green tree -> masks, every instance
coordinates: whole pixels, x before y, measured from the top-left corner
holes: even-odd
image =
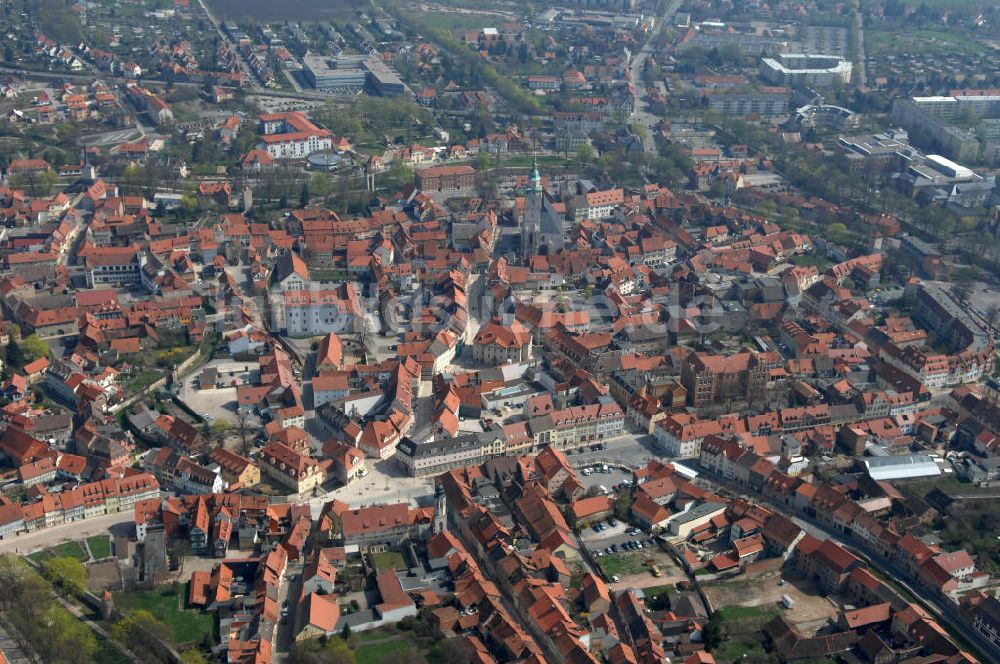
[[[399,159],[394,159],[390,164],[389,172],[388,174],[390,178],[401,184],[406,184],[413,183],[414,179],[414,173],[412,168],[405,164]]]
[[[25,364],[24,353],[19,344],[11,337],[5,349],[6,363],[9,367],[15,370],[19,370]]]
[[[197,197],[191,194],[187,194],[181,197],[181,204],[182,208],[187,215],[192,215],[196,213],[199,207],[199,203]]]
[[[758,206],[759,210],[763,216],[772,221],[776,213],[776,206],[773,200],[769,199],[765,199]]]
[[[848,238],[848,232],[847,227],[842,223],[837,222],[830,224],[827,230],[827,238],[832,242],[838,244],[844,243]]]
[[[487,151],[479,151],[476,156],[476,164],[477,168],[481,173],[491,169],[491,158]]]
[[[780,220],[782,224],[791,225],[795,225],[798,221],[799,217],[799,213],[797,209],[793,207],[786,207],[781,210]]]
[[[47,343],[36,334],[32,334],[22,340],[20,347],[23,352],[25,362],[30,362],[40,358],[48,358],[51,352]]]
[[[53,169],[49,169],[41,173],[41,186],[46,195],[50,195],[54,187],[58,181],[58,175]]]
[[[42,573],[45,579],[56,585],[72,595],[82,595],[86,589],[86,583],[88,575],[86,569],[82,563],[73,557],[57,557],[46,560],[42,566]]]
[[[221,438],[224,438],[231,429],[232,425],[230,421],[223,419],[214,421],[209,428],[211,434]]]
[[[181,664],[208,664],[208,659],[200,651],[193,649],[190,649],[180,652],[180,660]]]
[[[631,508],[631,495],[626,491],[622,491],[617,494],[613,503],[613,509],[616,518],[622,521],[628,521],[630,516]]]
[[[356,664],[355,656],[345,641],[339,638],[331,638],[325,644],[319,640],[311,640],[294,643],[288,658],[289,664]]]
[[[0,611],[9,617],[23,617],[34,624],[39,622],[51,598],[51,587],[21,559],[17,556],[8,554],[0,557],[0,585],[4,590],[0,595]]]
[[[132,164],[125,169],[123,173],[123,188],[131,194],[136,194],[140,191],[143,175],[143,169],[136,164]]]
[[[168,626],[161,622],[149,611],[142,609],[137,609],[126,612],[122,619],[113,626],[111,630],[112,636],[137,652],[146,651],[156,648],[160,642],[172,643],[172,634]]]
[[[97,641],[92,631],[80,620],[58,605],[52,605],[45,621],[47,629],[44,645],[36,646],[35,650],[44,652],[43,660],[57,664],[91,664],[98,647]]]
[[[324,197],[328,196],[331,190],[329,178],[326,173],[317,172],[311,177],[309,184],[309,189],[312,195],[319,197]]]
[[[714,613],[706,624],[702,634],[702,639],[708,651],[712,651],[719,647],[723,642],[722,625],[720,613]]]

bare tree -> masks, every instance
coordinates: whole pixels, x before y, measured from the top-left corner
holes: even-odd
[[[972,283],[967,279],[960,279],[950,286],[950,293],[961,303],[966,302],[972,290]]]
[[[363,312],[358,323],[357,329],[358,341],[362,348],[367,355],[370,351],[370,345],[372,341],[373,333],[371,322],[367,315],[366,316]]]
[[[168,169],[160,160],[152,160],[146,163],[143,174],[143,193],[147,199],[152,200],[159,189],[161,184],[168,175]]]
[[[996,305],[989,305],[984,312],[984,317],[987,323],[991,328],[995,327],[997,322],[1000,317],[1000,306]]]
[[[240,438],[240,443],[239,454],[246,455],[249,450],[247,435],[248,435],[248,413],[243,409],[237,406],[236,416],[237,428]]]

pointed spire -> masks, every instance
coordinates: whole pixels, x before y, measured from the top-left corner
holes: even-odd
[[[529,190],[534,191],[541,191],[541,178],[538,167],[537,157],[533,155],[532,168],[529,178]]]

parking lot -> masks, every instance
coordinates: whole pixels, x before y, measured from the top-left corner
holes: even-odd
[[[602,466],[587,466],[595,470],[588,475],[583,469],[579,469],[578,475],[581,482],[588,491],[592,487],[605,487],[611,492],[615,486],[623,483],[627,484],[632,481],[632,474],[617,468],[609,467],[606,473],[601,471]]]
[[[635,468],[643,466],[654,456],[655,451],[652,436],[636,434],[627,432],[621,436],[602,442],[603,449],[594,450],[587,448],[567,454],[569,462],[576,468],[581,469],[586,466],[601,462],[610,462],[614,465]]]
[[[657,541],[647,533],[618,521],[616,526],[609,526],[606,521],[607,528],[600,531],[594,530],[593,526],[586,529],[581,533],[581,539],[584,543],[594,554],[607,555],[658,548]]]
[[[224,359],[210,361],[201,369],[183,380],[179,396],[190,408],[200,415],[209,415],[212,421],[226,420],[234,424],[237,401],[237,387],[231,384],[253,383],[258,379],[259,371],[256,363],[238,362]],[[204,368],[215,368],[218,372],[217,384],[222,384],[226,387],[213,387],[209,389],[201,389],[200,381]]]
[[[580,539],[616,589],[633,588],[642,588],[687,580],[686,574],[660,546],[657,540],[639,529],[614,519],[610,519],[580,531]],[[654,565],[660,575],[652,574]]]

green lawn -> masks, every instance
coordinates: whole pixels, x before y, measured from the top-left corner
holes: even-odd
[[[722,620],[726,621],[737,620],[754,617],[761,617],[777,615],[779,612],[775,610],[762,608],[757,606],[729,606],[718,610],[717,613],[719,613]]]
[[[865,47],[870,55],[877,55],[906,53],[941,54],[976,54],[985,51],[986,47],[978,42],[944,30],[919,29],[915,30],[907,30],[901,35],[890,30],[865,30]]]
[[[351,634],[350,641],[352,647],[359,647],[366,642],[386,640],[397,636],[398,632],[386,630],[382,628],[371,630]]]
[[[39,563],[46,559],[56,557],[71,557],[81,561],[86,561],[88,557],[85,551],[79,542],[73,541],[67,541],[53,547],[48,548],[30,555],[32,559]]]
[[[162,371],[157,369],[143,369],[137,373],[134,377],[128,380],[125,387],[126,391],[133,393],[141,391],[156,381],[163,377]]]
[[[665,585],[652,586],[644,588],[643,592],[647,598],[656,596],[676,590],[674,584],[663,584]]]
[[[409,651],[410,647],[409,641],[405,639],[398,639],[389,641],[362,646],[355,651],[355,656],[357,664],[388,664],[391,662],[403,661],[402,653]]]
[[[1000,488],[994,487],[982,488],[953,476],[942,475],[934,478],[913,480],[898,481],[894,483],[897,489],[906,494],[913,496],[922,497],[935,488],[939,489],[950,496],[975,495],[1000,495]]]
[[[500,17],[480,14],[470,14],[446,12],[420,12],[420,19],[430,27],[448,30],[453,30],[458,28],[469,29],[492,27],[497,27],[504,21]]]
[[[406,564],[403,556],[400,552],[392,551],[372,554],[375,565],[380,572],[392,569],[406,569]]]
[[[797,266],[806,267],[815,266],[820,273],[825,272],[829,267],[833,265],[832,261],[820,256],[814,255],[798,255],[791,258],[790,262]]]
[[[719,647],[712,652],[718,662],[728,662],[739,661],[745,654],[755,662],[764,655],[761,633],[761,627],[780,611],[754,606],[729,606],[718,610],[713,618],[717,617],[721,620],[722,641]]]
[[[186,583],[182,588],[183,597],[173,594],[172,585],[161,585],[150,591],[115,593],[114,600],[117,608],[123,612],[134,609],[144,609],[150,611],[153,615],[171,628],[177,644],[200,643],[206,634],[213,636],[213,619],[211,615],[181,608],[187,593]]]
[[[757,661],[756,658],[762,658],[766,655],[761,643],[753,640],[728,640],[719,648],[711,652],[718,662],[733,662],[738,661],[745,656],[752,661]]]
[[[518,167],[527,168],[531,166],[535,157],[527,156],[517,156],[513,157],[505,156],[499,160],[499,164],[492,162],[494,166],[498,165],[501,167]],[[541,165],[551,164],[558,165],[563,165],[566,160],[562,157],[545,155],[537,157],[537,162]]]
[[[347,272],[338,270],[332,270],[314,269],[309,271],[310,277],[311,280],[319,282],[337,282],[350,280]]]
[[[612,554],[600,558],[599,561],[600,566],[608,577],[616,575],[621,576],[641,573],[646,569],[642,564],[643,560],[638,556],[626,554]]]
[[[87,544],[90,550],[92,556],[96,561],[111,556],[111,541],[109,536],[102,535],[94,536],[87,539]]]

